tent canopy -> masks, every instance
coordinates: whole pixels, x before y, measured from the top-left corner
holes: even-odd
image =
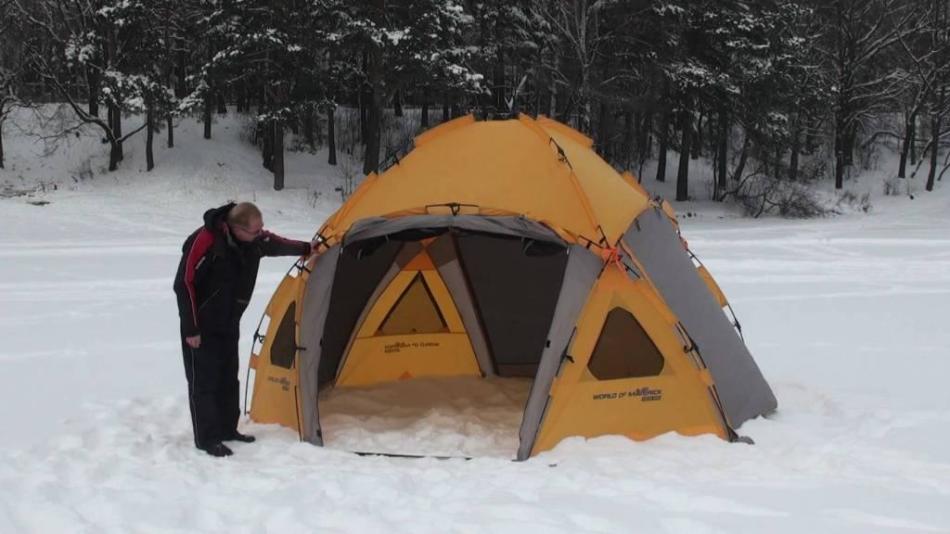
[[[416,138],[416,149],[382,175],[371,175],[319,231],[327,246],[281,282],[265,313],[269,320],[263,342],[250,359],[256,374],[251,416],[257,421],[277,422],[298,430],[302,439],[322,445],[318,392],[328,387],[360,386],[427,376],[513,376],[534,378],[520,429],[519,460],[550,448],[566,436],[620,434],[642,440],[670,430],[686,434],[713,433],[730,440],[744,420],[774,411],[776,400],[722,306],[729,303],[707,270],[696,267],[667,204],[651,201],[629,175],[620,175],[594,153],[589,139],[557,122],[521,116],[517,121],[477,122],[470,116],[447,123]]]

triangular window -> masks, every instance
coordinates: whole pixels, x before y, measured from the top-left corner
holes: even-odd
[[[599,380],[607,380],[655,376],[661,373],[665,363],[662,355],[640,324],[630,312],[622,308],[613,308],[607,315],[601,334],[596,344],[588,364],[588,369]]]
[[[284,368],[289,369],[293,367],[297,349],[295,335],[295,303],[292,302],[286,312],[274,336],[270,351],[271,364]]]
[[[447,325],[421,272],[419,272],[396,302],[379,328],[378,335],[390,335],[443,332],[447,330]]]

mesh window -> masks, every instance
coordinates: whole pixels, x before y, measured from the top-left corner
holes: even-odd
[[[390,311],[380,327],[378,334],[383,335],[389,335],[443,332],[447,330],[447,325],[435,302],[430,290],[421,272],[415,277]]]
[[[292,302],[285,313],[277,330],[270,350],[270,358],[273,365],[289,369],[294,365],[296,351],[295,328],[295,302]]]
[[[607,380],[654,376],[659,375],[664,366],[664,360],[660,352],[632,314],[623,308],[614,308],[608,313],[605,323],[590,359],[588,366],[591,373],[599,380]]]

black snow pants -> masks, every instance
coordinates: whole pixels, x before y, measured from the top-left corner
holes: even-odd
[[[192,349],[182,339],[185,373],[188,384],[188,393],[195,443],[198,448],[205,448],[212,444],[230,437],[236,432],[240,413],[239,405],[238,356],[238,335],[202,334],[200,348]]]

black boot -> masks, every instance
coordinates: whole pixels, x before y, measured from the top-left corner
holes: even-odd
[[[256,438],[254,436],[250,435],[243,434],[237,431],[236,431],[231,435],[223,440],[226,441],[238,441],[246,443],[250,443],[254,442]]]
[[[206,453],[215,457],[224,457],[232,455],[233,451],[227,446],[220,442],[214,442],[205,447],[199,447],[200,449],[205,451]]]

